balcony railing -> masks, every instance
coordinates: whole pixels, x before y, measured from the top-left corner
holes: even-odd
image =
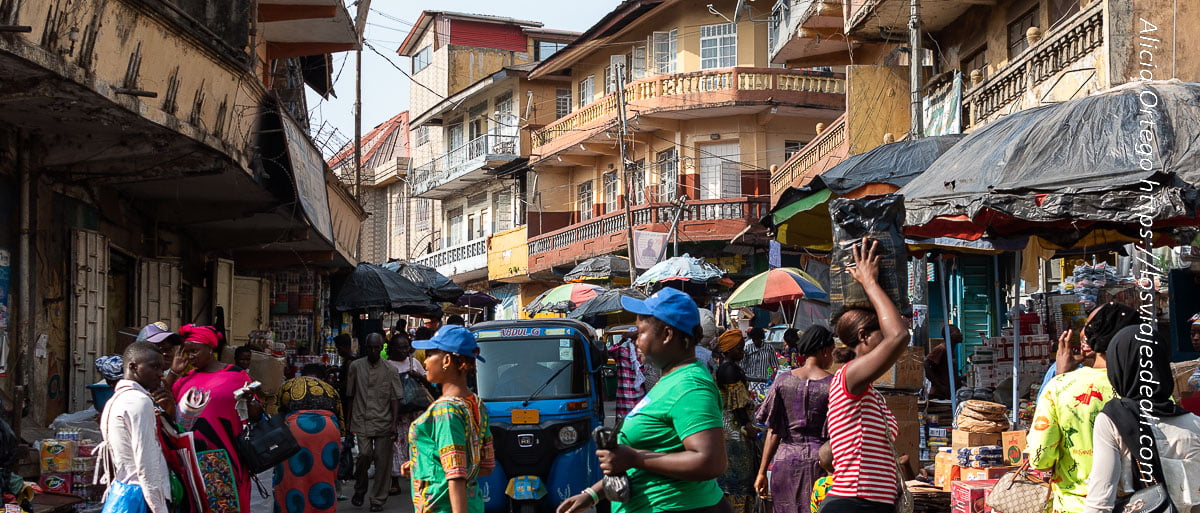
[[[809,143],[779,168],[771,178],[771,190],[777,193],[794,184],[801,178],[805,172],[846,142],[846,125],[845,116],[843,115],[815,139]]]
[[[429,254],[419,258],[415,259],[415,263],[437,268],[474,257],[486,255],[487,238],[481,238],[479,240],[449,247]]]
[[[845,94],[845,78],[815,71],[766,68],[740,68],[736,67],[657,76],[631,83],[625,87],[626,102],[633,104],[658,98],[722,91],[754,91],[775,90],[799,92]],[[616,95],[610,94],[541,129],[532,133],[532,144],[535,148],[549,143],[561,136],[590,125],[599,120],[615,120],[617,106]],[[695,108],[703,105],[693,105],[685,108]]]
[[[492,132],[478,137],[429,162],[413,168],[412,195],[418,196],[452,180],[483,166],[487,157],[491,155],[514,156],[519,154],[519,139],[517,135]]]
[[[617,211],[529,239],[529,253],[533,255],[562,249],[572,244],[585,241],[607,235],[622,233],[628,228],[624,211]],[[765,199],[743,198],[695,201],[687,203],[680,218],[680,222],[745,219],[751,221],[756,221],[765,215],[769,206]],[[656,223],[671,223],[676,207],[670,204],[657,203],[630,207],[634,226]]]
[[[1086,56],[1104,43],[1103,2],[1096,1],[1075,15],[1061,26],[1053,29],[1044,39],[1028,49],[1019,57],[997,73],[965,94],[963,99],[972,127],[1019,98],[1030,88],[1055,76],[1072,64]]]

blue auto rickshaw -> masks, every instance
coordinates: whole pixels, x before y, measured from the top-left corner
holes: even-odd
[[[551,318],[483,322],[472,326],[484,360],[477,365],[477,391],[486,406],[490,419],[497,465],[493,473],[478,480],[487,513],[551,513],[559,503],[598,481],[602,475],[595,453],[596,445],[591,436],[592,431],[603,423],[604,412],[599,393],[602,384],[599,370],[608,357],[602,344],[588,325],[572,319]]]

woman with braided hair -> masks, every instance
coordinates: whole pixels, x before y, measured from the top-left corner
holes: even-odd
[[[757,412],[757,420],[768,427],[763,453],[754,487],[760,495],[772,496],[775,511],[779,513],[801,511],[811,500],[813,483],[825,473],[820,465],[819,450],[829,437],[824,424],[828,413],[830,387],[833,377],[827,370],[833,363],[834,338],[832,334],[825,326],[814,325],[807,329],[795,342],[794,349],[800,360],[798,367],[778,374]],[[771,472],[771,480],[766,479],[768,468]]]

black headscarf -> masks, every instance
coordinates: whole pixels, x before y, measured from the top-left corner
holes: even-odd
[[[815,354],[821,350],[834,345],[834,339],[832,334],[829,329],[819,325],[814,325],[804,331],[796,345],[796,351],[800,354],[806,356],[810,356]]]
[[[1171,371],[1169,347],[1157,339],[1157,332],[1146,336],[1139,333],[1139,324],[1122,328],[1112,337],[1105,353],[1107,374],[1116,395],[1103,407],[1102,412],[1112,420],[1119,434],[1132,455],[1147,468],[1152,468],[1155,479],[1163,483],[1162,469],[1159,464],[1157,447],[1153,448],[1153,457],[1148,460],[1139,457],[1139,437],[1143,428],[1154,439],[1149,427],[1139,422],[1140,415],[1147,414],[1158,418],[1184,415],[1188,412],[1172,401],[1174,379]],[[1134,489],[1143,487],[1146,483],[1134,483]],[[1141,406],[1148,406],[1144,412]]]
[[[1106,352],[1113,337],[1124,328],[1139,322],[1138,311],[1124,304],[1109,302],[1099,307],[1099,311],[1084,328],[1084,334],[1088,345],[1095,351],[1101,353]]]

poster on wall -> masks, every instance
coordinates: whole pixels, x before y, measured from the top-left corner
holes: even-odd
[[[658,262],[659,256],[662,255],[668,238],[668,233],[664,232],[653,232],[641,230],[634,230],[633,237],[634,250],[632,251],[635,267],[639,269],[648,269]]]
[[[933,91],[930,95],[923,98],[922,103],[922,108],[925,121],[925,136],[929,137],[961,133],[962,91],[962,74],[955,70],[952,80],[947,84]]]

